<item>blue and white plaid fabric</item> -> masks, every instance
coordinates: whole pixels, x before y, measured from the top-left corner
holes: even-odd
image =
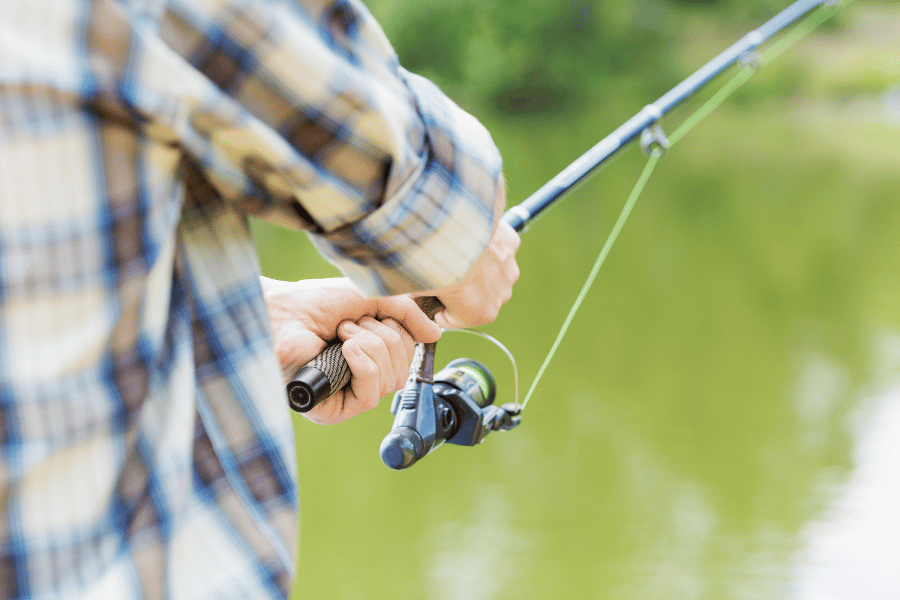
[[[255,215],[310,232],[318,246],[369,294],[441,287],[458,280],[488,242],[501,161],[486,131],[427,82],[402,70],[380,29],[358,1],[269,0],[1,0],[0,5],[0,598],[192,599],[283,598],[289,589],[296,544],[296,502],[293,433],[245,216]]]

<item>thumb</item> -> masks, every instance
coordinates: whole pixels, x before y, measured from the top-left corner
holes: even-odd
[[[466,326],[465,322],[457,317],[451,312],[445,309],[435,314],[433,321],[443,329],[460,328],[465,328]]]

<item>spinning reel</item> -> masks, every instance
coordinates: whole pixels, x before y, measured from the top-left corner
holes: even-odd
[[[521,407],[516,403],[508,403],[498,407],[493,404],[496,394],[496,384],[490,371],[479,362],[465,358],[452,361],[431,380],[416,372],[417,364],[433,363],[433,344],[419,344],[409,379],[404,389],[396,392],[390,410],[395,416],[391,431],[384,439],[380,448],[381,459],[389,467],[396,470],[406,469],[444,442],[464,446],[473,446],[481,442],[491,431],[512,429],[521,422]],[[431,358],[427,357],[430,348]]]

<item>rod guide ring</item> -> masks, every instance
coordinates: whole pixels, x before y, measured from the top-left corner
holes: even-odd
[[[653,157],[660,157],[669,149],[670,143],[664,131],[657,121],[653,123],[641,132],[640,143],[642,148],[647,155]]]

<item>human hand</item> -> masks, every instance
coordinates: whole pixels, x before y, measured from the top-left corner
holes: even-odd
[[[421,311],[411,298],[404,296],[367,298],[347,279],[304,280],[297,282],[286,282],[261,278],[273,332],[276,353],[286,382],[294,376],[298,369],[312,360],[336,337],[344,342],[342,352],[351,372],[350,384],[304,415],[318,424],[338,423],[376,407],[380,398],[403,387],[407,378],[415,342],[435,342],[440,336],[440,328]]]
[[[513,286],[519,276],[519,269],[514,258],[520,244],[520,238],[510,225],[503,221],[499,220],[486,250],[477,260],[459,284],[431,291],[426,294],[436,296],[443,304],[446,309],[437,313],[433,319],[443,328],[461,328],[488,324],[495,320],[502,305],[510,299]],[[498,191],[497,214],[500,215],[505,204],[505,184],[502,178]]]

